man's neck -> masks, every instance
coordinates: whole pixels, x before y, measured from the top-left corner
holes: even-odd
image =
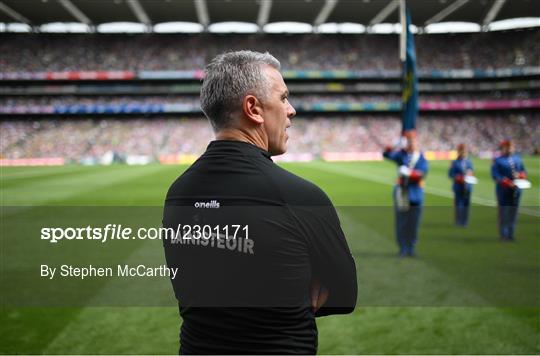
[[[268,145],[263,138],[259,135],[255,134],[251,134],[250,132],[234,128],[227,128],[221,130],[217,132],[215,136],[217,140],[224,140],[237,141],[249,143],[254,145],[268,152]]]

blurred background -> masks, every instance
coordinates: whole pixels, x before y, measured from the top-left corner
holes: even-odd
[[[381,160],[381,149],[398,136],[401,105],[398,2],[389,0],[333,1],[314,0],[272,1],[160,1],[15,0],[2,2],[0,8],[0,112],[2,165],[133,162],[192,163],[214,136],[200,109],[199,92],[203,69],[212,57],[227,50],[246,49],[269,52],[279,59],[298,114],[293,123],[288,153],[276,159],[289,161],[332,160]],[[422,146],[430,158],[450,158],[457,143],[469,143],[472,155],[490,159],[502,139],[513,138],[522,153],[537,154],[540,143],[540,19],[540,6],[532,0],[492,1],[411,0],[408,4],[411,10],[417,50],[420,108],[418,131]]]
[[[320,354],[540,354],[540,103],[540,4],[538,0],[408,0],[416,49],[419,86],[417,129],[420,145],[430,163],[417,258],[403,260],[396,257],[391,190],[396,178],[396,166],[382,160],[384,146],[395,143],[401,132],[401,75],[398,0],[0,0],[0,163],[1,273],[0,354],[177,354],[180,318],[169,279],[93,279],[52,283],[38,277],[40,263],[144,263],[157,266],[163,263],[162,243],[142,241],[112,245],[35,243],[41,226],[119,223],[160,227],[164,197],[170,184],[203,152],[214,134],[200,109],[199,94],[204,66],[217,54],[238,48],[270,52],[280,61],[297,115],[293,120],[286,154],[273,158],[285,168],[319,185],[336,205],[350,249],[356,260],[359,290],[358,306],[352,315],[318,318]],[[533,188],[523,192],[514,245],[498,241],[496,200],[490,168],[502,139],[512,139],[523,158]],[[471,218],[467,228],[453,226],[454,203],[447,169],[459,143],[467,143],[479,182],[472,195]]]

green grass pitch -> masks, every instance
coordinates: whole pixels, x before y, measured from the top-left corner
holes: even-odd
[[[446,175],[449,161],[432,161],[426,184],[426,199],[416,259],[398,259],[394,238],[391,188],[397,171],[391,162],[341,163],[312,162],[282,164],[289,170],[316,183],[326,191],[338,209],[343,227],[357,264],[359,292],[358,307],[352,315],[318,318],[320,354],[539,354],[540,347],[540,158],[531,157],[524,159],[534,188],[524,191],[515,243],[498,242],[494,201],[494,186],[489,175],[490,160],[475,160],[476,175],[481,182],[474,189],[470,226],[465,229],[452,226],[453,206],[449,180]],[[1,168],[2,244],[2,308],[0,320],[0,353],[7,354],[177,354],[179,318],[176,307],[158,306],[16,307],[5,303],[5,296],[19,291],[6,290],[5,272],[25,268],[10,262],[14,259],[6,253],[10,243],[25,246],[23,241],[12,241],[5,227],[28,212],[28,207],[45,206],[161,206],[168,186],[187,166],[116,166],[88,167],[82,166]],[[96,286],[96,294],[107,295],[109,288],[106,281]],[[116,256],[123,260],[137,258],[137,250]],[[161,280],[163,292],[169,298],[173,294],[166,280]]]

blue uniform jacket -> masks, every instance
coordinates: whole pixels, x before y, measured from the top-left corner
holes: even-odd
[[[492,176],[496,183],[498,193],[512,191],[515,189],[506,187],[500,183],[506,178],[512,180],[515,178],[513,173],[522,174],[527,174],[522,160],[519,154],[512,154],[512,155],[500,156],[494,159],[491,170]]]
[[[454,181],[452,187],[454,192],[462,192],[464,188],[470,191],[473,187],[469,184],[461,184],[456,182],[454,178],[458,175],[466,176],[468,170],[473,170],[472,162],[468,159],[458,159],[452,161],[452,162],[448,172],[448,176]]]
[[[407,184],[407,188],[410,202],[416,204],[422,204],[424,197],[423,181],[427,175],[428,171],[428,162],[421,152],[420,156],[414,166],[410,168],[421,173],[421,179],[416,182],[409,179]],[[408,166],[412,158],[413,154],[408,153],[405,149],[399,150],[388,150],[383,153],[384,157],[393,161],[397,164],[398,167],[403,165]]]

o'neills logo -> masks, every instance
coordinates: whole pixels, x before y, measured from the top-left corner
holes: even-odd
[[[216,200],[212,200],[208,202],[195,202],[194,207],[197,208],[206,208],[215,209],[220,208],[220,203]]]

